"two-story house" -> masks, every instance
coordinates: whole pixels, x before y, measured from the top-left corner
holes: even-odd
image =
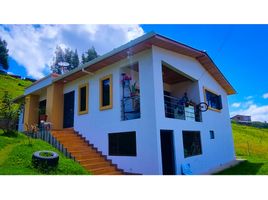
[[[220,71],[207,53],[183,44],[155,33],[148,33],[61,76],[52,74],[34,83],[26,89],[24,95],[25,101],[23,122],[24,127],[39,123],[40,110],[47,115],[47,121],[52,123],[53,130],[71,130],[65,128],[72,128],[86,138],[115,164],[126,172],[142,174],[181,174],[183,165],[188,164],[193,174],[203,174],[234,161],[235,155],[227,99],[227,95],[235,94],[235,90]],[[203,109],[199,104],[208,105],[208,109]]]

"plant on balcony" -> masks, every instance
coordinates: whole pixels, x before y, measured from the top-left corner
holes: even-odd
[[[131,79],[132,80],[131,76],[130,76],[125,73],[120,74],[122,75],[122,82],[123,88],[125,86],[129,87],[130,83]]]
[[[130,91],[131,97],[136,96],[140,95],[139,94],[139,90],[137,86],[137,81],[135,81],[135,82],[132,86],[131,84]]]

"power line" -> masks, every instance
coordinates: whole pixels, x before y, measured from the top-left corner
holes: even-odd
[[[227,42],[230,38],[233,31],[233,26],[228,26],[230,27],[229,29],[226,33],[223,39],[218,48],[214,57],[215,60],[217,57],[220,53]]]

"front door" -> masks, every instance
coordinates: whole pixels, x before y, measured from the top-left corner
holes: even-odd
[[[173,131],[169,130],[162,130],[160,131],[161,139],[161,145],[162,161],[162,165],[163,175],[175,175],[175,165],[174,152],[173,135]]]
[[[71,91],[71,92],[64,94],[64,107],[63,128],[66,128],[73,127],[74,117],[74,91]]]

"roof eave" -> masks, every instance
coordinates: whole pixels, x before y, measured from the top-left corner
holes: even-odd
[[[228,95],[235,94],[236,94],[236,91],[219,69],[207,53],[203,51],[194,48],[178,42],[174,40],[165,37],[161,35],[157,34],[153,32],[150,32],[117,48],[95,59],[84,64],[83,64],[77,68],[59,77],[53,79],[52,82],[57,82],[63,80],[68,77],[80,72],[83,69],[93,72],[96,71],[96,66],[95,69],[94,68],[94,64],[95,66],[99,63],[101,64],[101,62],[105,63],[105,60],[109,59],[113,56],[115,56],[135,46],[139,45],[139,44],[147,41],[152,42],[152,46],[154,42],[157,43],[163,44],[163,42],[168,46],[169,44],[174,47],[175,46],[183,52],[189,56],[193,57],[199,61],[204,67],[212,76],[224,89]],[[219,79],[215,78],[213,73],[211,72],[198,60],[201,57],[205,57],[207,62],[208,60],[209,64],[211,64],[214,69],[212,69],[213,72],[213,70],[220,75]],[[224,81],[220,83],[219,81]],[[78,76],[80,76],[79,73]]]

